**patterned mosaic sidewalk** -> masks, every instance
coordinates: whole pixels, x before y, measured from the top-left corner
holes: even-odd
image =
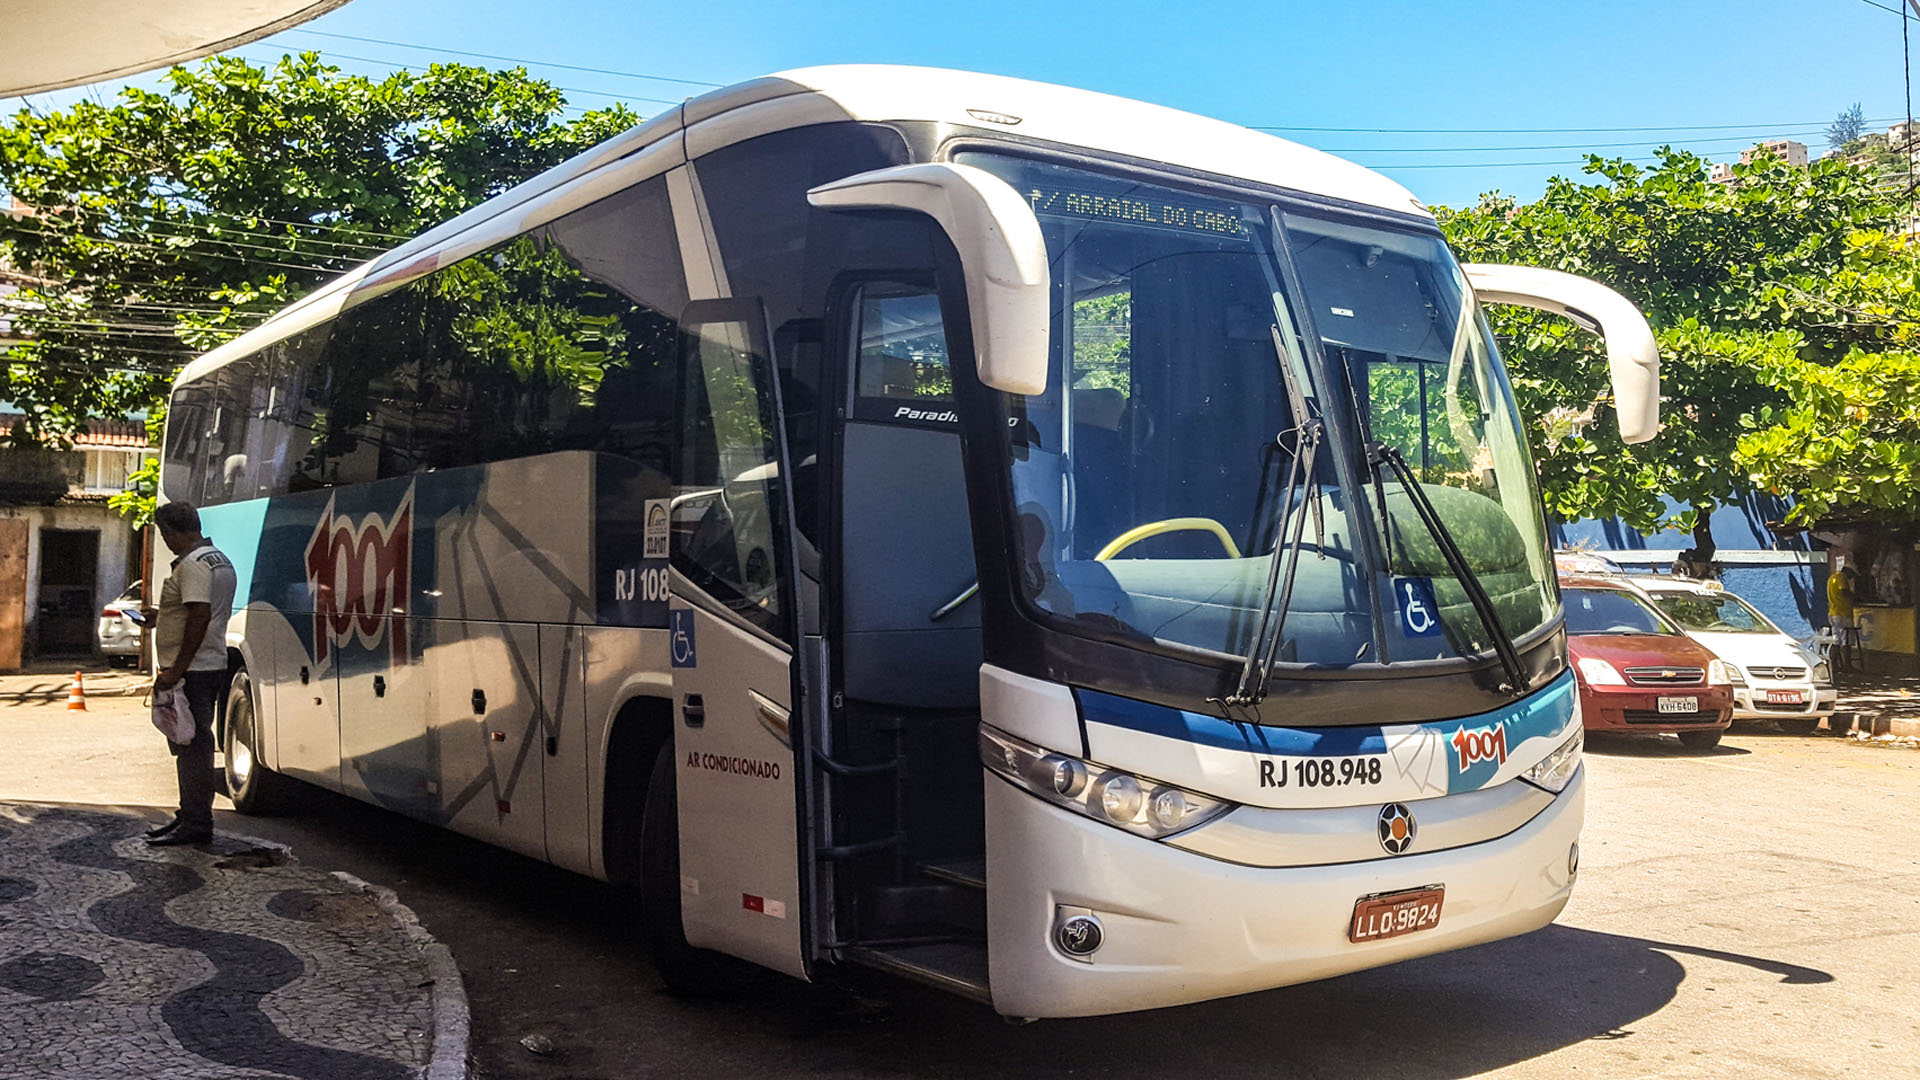
[[[434,986],[421,934],[404,909],[387,904],[358,882],[303,867],[284,850],[223,836],[204,848],[149,848],[139,837],[151,821],[131,814],[0,803],[0,1079],[79,1080],[294,1077],[303,1080],[402,1080],[423,1075],[433,1051]]]

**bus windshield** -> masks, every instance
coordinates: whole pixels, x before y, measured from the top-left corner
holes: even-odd
[[[1340,482],[1365,473],[1366,445],[1325,445],[1305,474],[1302,422],[1341,409],[1355,421],[1340,428],[1399,450],[1492,600],[1505,633],[1516,640],[1546,625],[1556,607],[1539,497],[1508,384],[1464,277],[1437,232],[1325,211],[1288,209],[1253,193],[1238,197],[999,154],[967,153],[960,160],[998,174],[1028,198],[1046,236],[1057,303],[1052,328],[1052,369],[1046,394],[1013,399],[1008,440],[1022,595],[1044,621],[1148,648],[1240,656],[1252,645],[1271,569],[1299,529],[1301,538],[1277,664],[1333,665],[1475,656],[1493,647],[1488,632],[1406,494],[1391,481]]]

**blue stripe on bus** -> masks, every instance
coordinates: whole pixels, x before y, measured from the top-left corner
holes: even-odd
[[[1312,756],[1383,754],[1388,750],[1383,726],[1307,728],[1242,723],[1094,691],[1075,690],[1084,720],[1206,746],[1271,755]],[[1504,725],[1509,745],[1514,747],[1529,737],[1554,735],[1572,718],[1575,696],[1574,680],[1570,671],[1529,698],[1481,714],[1417,725],[1438,730],[1449,737],[1458,729]]]

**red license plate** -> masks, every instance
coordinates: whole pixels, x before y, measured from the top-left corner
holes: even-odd
[[[1444,895],[1444,887],[1437,885],[1409,890],[1363,897],[1356,902],[1349,931],[1349,940],[1356,943],[1393,937],[1434,928],[1439,923]]]
[[[1803,704],[1805,700],[1803,693],[1799,691],[1790,691],[1768,690],[1766,694],[1766,702],[1774,704]]]

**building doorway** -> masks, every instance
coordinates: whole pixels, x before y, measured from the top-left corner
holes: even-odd
[[[42,529],[36,631],[38,656],[74,656],[91,654],[95,647],[96,593],[100,536],[98,530],[68,530]]]

